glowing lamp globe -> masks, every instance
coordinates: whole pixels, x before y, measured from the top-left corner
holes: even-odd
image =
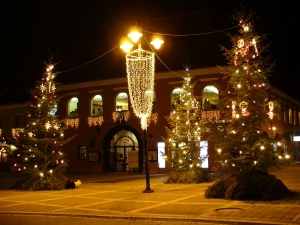
[[[121,48],[127,53],[130,51],[133,46],[133,45],[130,38],[126,37],[123,37],[120,41],[120,48]]]
[[[159,49],[164,42],[162,38],[162,35],[155,33],[154,35],[153,33],[152,40],[150,43],[151,44],[157,49]]]
[[[137,26],[131,26],[128,31],[128,35],[127,36],[132,39],[132,40],[135,44],[139,39],[139,38],[143,36],[143,34],[141,32],[141,28]]]

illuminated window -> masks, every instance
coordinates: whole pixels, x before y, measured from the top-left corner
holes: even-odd
[[[163,142],[159,142],[157,143],[158,153],[158,164],[159,168],[164,168],[166,167],[165,156],[165,143]]]
[[[78,111],[78,98],[74,97],[69,101],[68,106],[68,116],[71,117],[77,117],[79,116]]]
[[[202,163],[201,167],[204,168],[208,168],[208,142],[206,141],[200,141],[200,157],[204,159],[204,161]]]
[[[13,121],[12,125],[14,125],[11,127],[16,128],[23,128],[25,125],[25,120],[24,120],[25,118],[23,114],[19,114],[17,115],[13,115]]]
[[[297,125],[297,113],[295,109],[293,115],[294,121],[294,125]]]
[[[212,109],[217,108],[217,105],[219,97],[219,93],[218,89],[214,86],[207,86],[203,89],[202,96],[202,105],[204,110],[208,110]]]
[[[124,92],[120,93],[119,93],[116,99],[116,111],[119,111],[128,110],[128,95]]]
[[[183,89],[181,88],[175,88],[172,93],[171,96],[171,111],[175,111],[176,109],[175,105],[176,101],[178,104],[179,99],[179,95],[182,93]]]
[[[92,98],[91,103],[91,116],[102,116],[103,114],[103,103],[102,96],[100,95],[96,95]]]
[[[54,106],[50,108],[49,115],[49,116],[54,117],[56,115],[57,111],[57,105],[55,104]]]

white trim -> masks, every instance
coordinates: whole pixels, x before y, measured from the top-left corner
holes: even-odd
[[[203,78],[198,80],[202,82],[209,81],[214,81],[219,79],[219,77],[214,77],[212,78]]]
[[[167,82],[171,85],[178,84],[183,84],[183,81],[173,81],[171,82]]]
[[[103,92],[103,89],[99,89],[101,90],[93,90],[87,91],[90,93],[94,93]]]
[[[74,92],[72,93],[67,93],[64,95],[70,95],[68,96],[74,95],[78,95],[80,93],[78,92]]]
[[[124,87],[118,87],[112,89],[114,90],[127,90],[128,88],[128,86]]]

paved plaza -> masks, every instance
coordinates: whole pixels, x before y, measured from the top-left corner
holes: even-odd
[[[84,185],[74,190],[50,191],[38,191],[40,192],[7,190],[21,174],[0,173],[0,225],[12,224],[17,217],[24,222],[18,224],[37,224],[37,221],[51,222],[59,224],[66,224],[54,222],[59,218],[66,218],[59,221],[78,221],[74,224],[86,224],[79,221],[89,218],[89,224],[96,224],[97,219],[107,220],[106,224],[207,224],[300,224],[300,197],[291,198],[277,201],[234,201],[222,199],[208,199],[204,198],[204,192],[211,183],[195,184],[165,184],[166,175],[150,175],[150,183],[154,193],[142,193],[146,186],[145,174],[129,174],[125,173],[107,174],[67,174],[70,180],[80,179]],[[281,179],[289,189],[300,193],[300,165],[294,164],[288,166],[284,166],[280,169],[273,169],[269,171]],[[24,218],[31,219],[32,223],[26,223]],[[143,223],[137,221],[144,221]]]

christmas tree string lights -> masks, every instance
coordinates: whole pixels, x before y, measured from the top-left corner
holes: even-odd
[[[14,189],[35,190],[45,190],[64,189],[66,180],[65,173],[68,162],[66,155],[62,150],[62,146],[66,144],[74,138],[74,136],[67,139],[64,138],[64,129],[66,128],[63,120],[58,120],[56,113],[57,111],[57,97],[55,94],[56,87],[54,79],[56,74],[53,73],[54,65],[50,62],[47,66],[46,71],[42,79],[38,84],[37,89],[38,91],[32,101],[32,112],[28,114],[28,123],[26,127],[19,137],[16,142],[18,148],[14,153],[14,161],[18,171],[23,173],[24,177],[14,185]]]
[[[187,68],[187,72],[183,79],[182,92],[172,101],[175,106],[175,109],[167,119],[168,125],[166,128],[168,138],[164,139],[166,143],[169,153],[173,157],[167,157],[165,154],[165,158],[173,165],[173,169],[168,179],[167,183],[198,183],[211,180],[211,177],[201,169],[202,162],[207,158],[207,155],[204,156],[200,155],[201,150],[200,141],[201,136],[200,121],[200,107],[199,102],[193,94],[193,84],[191,84],[192,77],[189,73]]]

